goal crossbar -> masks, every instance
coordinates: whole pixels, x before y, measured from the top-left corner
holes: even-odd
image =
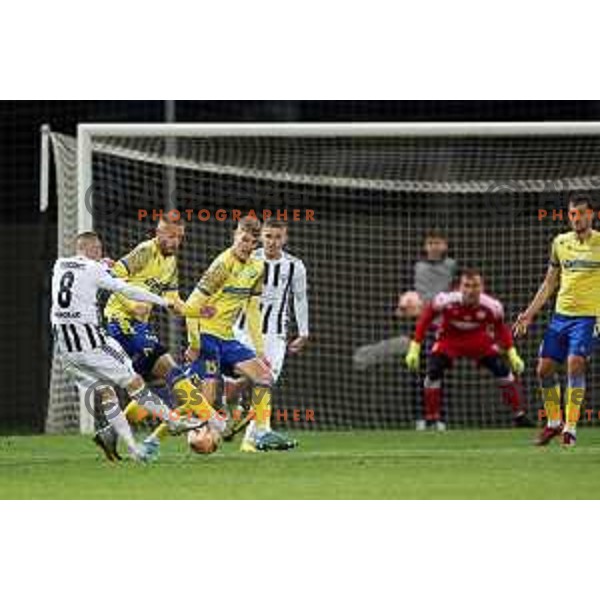
[[[421,136],[425,137],[514,136],[545,135],[549,136],[592,135],[600,135],[600,121],[583,122],[579,121],[563,122],[468,122],[410,123],[375,123],[371,122],[357,123],[278,123],[201,124],[185,123],[161,124],[113,124],[83,123],[78,126],[78,136],[116,136],[151,137],[157,136],[201,137],[224,137],[228,136],[251,137],[287,136],[310,137],[326,137],[349,136],[358,137]]]

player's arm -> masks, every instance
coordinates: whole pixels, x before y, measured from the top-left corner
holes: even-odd
[[[112,267],[112,271],[114,275],[122,279],[127,279],[143,270],[148,264],[152,257],[152,248],[146,243],[142,243],[137,246],[127,254],[116,261]]]
[[[166,284],[162,294],[163,298],[173,305],[177,306],[179,310],[182,310],[182,305],[184,304],[180,296],[179,291],[179,280],[178,269],[176,265],[167,283]]]
[[[203,274],[196,287],[183,306],[181,310],[182,314],[186,317],[186,324],[189,347],[193,350],[198,350],[200,347],[200,327],[199,316],[206,317],[210,315],[203,314],[203,309],[210,298],[222,288],[229,275],[229,270],[223,260],[219,258],[211,264],[207,271]]]
[[[435,303],[435,298],[434,301],[426,304],[416,324],[413,339],[416,343],[421,344],[423,341],[431,325],[439,312]]]
[[[517,336],[525,335],[527,329],[538,313],[545,304],[555,293],[560,283],[560,263],[557,256],[555,241],[552,246],[549,266],[544,280],[539,288],[530,304],[525,311],[519,314],[513,328]]]
[[[134,301],[154,304],[160,306],[167,307],[169,302],[155,294],[146,290],[139,288],[109,274],[98,264],[96,278],[96,283],[99,288],[121,294]]]
[[[498,314],[493,324],[494,332],[494,338],[499,345],[506,350],[507,357],[513,372],[520,375],[524,370],[524,362],[519,355],[515,346],[513,335],[510,328],[506,323],[504,319],[503,309]]]
[[[498,344],[507,351],[514,347],[514,341],[512,333],[509,326],[508,326],[501,317],[494,324],[494,337]]]
[[[258,356],[264,355],[264,339],[262,331],[262,317],[260,307],[260,299],[263,289],[263,269],[260,274],[251,292],[251,295],[248,301],[246,309],[246,319],[249,337]]]
[[[412,370],[418,370],[420,361],[421,345],[431,325],[439,312],[438,306],[436,302],[437,296],[433,301],[425,305],[416,325],[414,336],[410,343],[405,362],[408,368]]]
[[[294,275],[291,288],[293,300],[294,313],[298,331],[298,337],[291,342],[288,350],[292,353],[299,353],[308,341],[309,335],[309,311],[307,289],[307,283],[306,268],[302,262],[298,262],[296,271]]]

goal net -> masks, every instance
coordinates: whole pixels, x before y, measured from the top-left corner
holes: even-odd
[[[152,234],[158,212],[176,206],[186,223],[186,238],[179,256],[182,297],[186,296],[214,256],[230,244],[235,216],[269,211],[289,221],[289,251],[303,259],[308,271],[311,341],[304,354],[289,357],[274,396],[275,409],[288,409],[287,427],[347,428],[354,427],[387,428],[411,427],[418,414],[419,384],[399,357],[359,370],[352,360],[357,348],[413,333],[414,323],[394,316],[398,293],[413,289],[414,262],[423,256],[423,239],[429,229],[443,230],[449,241],[449,254],[462,267],[478,267],[484,275],[487,290],[503,301],[509,322],[527,304],[545,274],[551,237],[569,228],[566,203],[568,189],[595,190],[600,187],[600,128],[583,124],[412,125],[262,126],[80,126],[79,139],[52,133],[59,206],[59,253],[68,253],[78,229],[93,227],[103,237],[106,253],[115,259]],[[448,423],[455,427],[509,426],[512,418],[489,376],[461,360],[447,377],[445,396]],[[89,430],[90,421],[82,418],[79,395],[53,360],[47,431]],[[523,385],[531,415],[536,418],[539,406],[534,375],[535,358],[551,306],[518,346],[527,364]],[[157,327],[175,356],[180,358],[185,342],[183,322],[157,315]],[[598,417],[594,390],[598,377],[598,366],[592,361],[587,407]],[[314,410],[315,423],[305,421],[305,410]]]

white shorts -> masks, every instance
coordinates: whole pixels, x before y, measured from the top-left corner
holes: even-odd
[[[92,388],[96,389],[106,386],[113,386],[126,387],[136,375],[129,357],[117,341],[105,335],[106,343],[99,347],[82,352],[71,352],[59,351],[59,355],[66,372],[73,378],[77,386],[86,390]]]
[[[287,349],[287,337],[282,334],[264,334],[265,356],[268,360],[270,364],[274,383],[278,380],[282,371]],[[239,342],[255,351],[254,347],[246,330],[241,330],[236,328],[235,332],[236,338]]]

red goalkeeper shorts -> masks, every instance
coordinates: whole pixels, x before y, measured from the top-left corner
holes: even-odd
[[[435,342],[431,350],[431,354],[443,354],[452,359],[464,357],[478,361],[484,357],[498,355],[499,349],[494,340],[486,331],[478,331],[473,333],[464,333],[460,335],[450,336],[442,336]]]

